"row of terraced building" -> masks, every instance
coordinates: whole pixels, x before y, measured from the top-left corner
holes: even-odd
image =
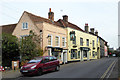
[[[106,41],[101,37],[98,35],[98,31],[96,30],[95,32],[94,28],[90,28],[90,32],[89,29],[88,23],[85,23],[84,30],[82,29],[78,26],[68,21],[68,17],[67,15],[63,15],[63,19],[59,19],[58,21],[54,21],[54,12],[51,11],[51,9],[50,7],[48,14],[48,19],[46,18],[41,17],[33,14],[26,11],[24,11],[21,17],[18,22],[19,23],[7,25],[2,25],[2,31],[6,33],[8,33],[14,35],[19,38],[23,37],[28,36],[30,31],[32,30],[33,31],[38,35],[40,35],[41,39],[40,40],[41,43],[40,46],[43,50],[43,56],[44,56],[48,55],[57,57],[60,61],[61,63],[65,63],[73,61],[81,61],[95,59],[99,59],[104,56],[108,56],[107,49],[107,41]]]

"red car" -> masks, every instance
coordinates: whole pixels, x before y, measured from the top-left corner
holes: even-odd
[[[5,71],[3,67],[4,66],[0,66],[0,71]]]
[[[50,56],[42,56],[40,57],[36,57],[28,62],[24,65],[22,66],[20,72],[24,75],[31,75],[36,74],[41,75],[43,72],[55,70],[55,71],[59,71],[60,69],[59,60],[56,59],[56,57]]]

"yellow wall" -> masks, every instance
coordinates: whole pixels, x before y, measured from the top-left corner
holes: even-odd
[[[89,58],[90,59],[97,59],[97,55],[95,55],[95,57],[92,56],[92,51],[98,52],[97,51],[97,36],[92,35],[78,30],[73,29],[68,27],[67,29],[68,31],[68,61],[80,60],[80,58],[76,59],[71,59],[71,49],[77,49],[77,51],[81,51],[80,50],[79,48],[82,47],[87,47],[91,49],[89,52],[90,53],[91,53],[90,57]],[[70,33],[71,31],[75,31],[76,41],[76,43],[77,47],[75,48],[73,48],[74,43],[73,45],[72,41],[70,41]],[[83,38],[83,46],[80,46],[80,37]],[[86,39],[89,39],[89,46],[86,45]],[[95,49],[93,50],[92,40],[94,40],[94,45]],[[83,58],[83,59],[87,59],[87,58]],[[69,52],[70,50],[70,54]],[[91,44],[90,45],[90,43],[91,43]],[[81,52],[80,53],[81,55]],[[77,56],[78,56],[78,55],[77,54]]]

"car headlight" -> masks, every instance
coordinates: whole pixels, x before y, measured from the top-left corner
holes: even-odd
[[[32,69],[36,67],[37,66],[35,65],[30,68]]]

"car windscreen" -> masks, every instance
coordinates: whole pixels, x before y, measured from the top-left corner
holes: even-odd
[[[41,61],[43,59],[41,58],[37,59],[29,60],[31,61],[27,62],[28,64],[33,63],[37,63]]]

